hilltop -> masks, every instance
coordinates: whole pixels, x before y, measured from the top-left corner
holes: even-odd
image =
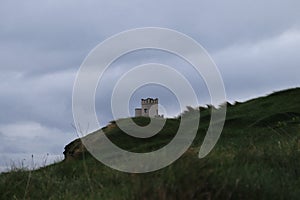
[[[0,175],[0,199],[19,199],[24,197],[26,199],[173,199],[297,199],[300,195],[300,92],[300,88],[295,88],[274,93],[267,96],[258,98],[241,103],[227,104],[227,115],[225,125],[218,143],[209,155],[203,159],[199,159],[197,154],[206,132],[210,118],[211,106],[201,108],[201,118],[197,135],[191,147],[182,157],[166,168],[154,172],[143,174],[132,174],[119,172],[109,168],[94,159],[86,150],[80,139],[75,140],[66,146],[64,152],[65,160],[61,162],[33,171],[21,169]],[[173,119],[168,119],[163,129],[156,135],[147,139],[140,139],[129,136],[119,129],[114,121],[102,129],[112,142],[124,149],[134,152],[149,152],[160,148],[170,142],[176,133],[180,122],[180,116]],[[133,119],[138,125],[145,125],[149,123],[149,118],[138,117]],[[196,112],[192,107],[181,115],[187,115],[191,112]],[[100,134],[98,130],[90,135]]]
[[[233,106],[227,102],[226,128],[232,128],[232,124],[236,128],[243,129],[244,132],[247,128],[264,127],[270,127],[277,126],[281,123],[290,123],[294,119],[299,118],[300,114],[299,106],[300,94],[300,89],[291,89],[274,93],[270,95],[247,101],[243,103],[235,102]],[[115,143],[115,144],[124,149],[135,152],[146,152],[158,149],[165,145],[172,140],[178,129],[180,122],[180,116],[177,118],[167,119],[167,122],[163,130],[161,131],[155,136],[148,139],[140,139],[129,136],[125,133],[117,126],[115,121],[110,122],[107,126],[102,129],[109,139]],[[198,146],[202,141],[203,137],[206,132],[210,118],[210,112],[212,107],[209,105],[206,107],[200,107],[201,115],[197,137],[194,142],[194,146]],[[82,144],[80,139],[76,139],[65,147],[64,155],[66,160],[80,158],[80,155],[84,152],[88,153]],[[134,122],[141,126],[145,126],[150,122],[149,118],[141,117],[133,118]],[[195,108],[188,107],[186,112],[182,114],[188,115],[189,112],[194,112]],[[123,124],[130,119],[119,119]],[[90,135],[100,134],[98,130]]]

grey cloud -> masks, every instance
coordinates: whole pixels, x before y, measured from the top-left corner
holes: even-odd
[[[1,138],[1,152],[4,153],[33,153],[31,154],[38,153],[36,154],[47,153],[58,154],[62,152],[63,146],[61,146],[62,143],[66,144],[76,137],[76,135],[72,133],[64,132],[56,128],[48,127],[42,125],[36,122],[32,122],[28,121],[29,122],[21,122],[9,124],[0,124],[0,129],[2,133]]]
[[[255,43],[249,43],[236,45],[212,55],[219,67],[223,75],[224,80],[227,87],[227,94],[231,100],[237,99],[241,99],[245,100],[254,94],[257,95],[262,95],[274,91],[286,88],[299,86],[299,78],[300,70],[298,66],[300,61],[297,57],[297,53],[300,48],[300,29],[291,29],[274,37]]]
[[[45,75],[29,79],[28,78],[16,73],[6,73],[6,78],[0,80],[0,87],[1,93],[0,93],[2,109],[0,117],[1,122],[11,123],[20,120],[29,120],[41,122],[45,124],[61,128],[65,130],[72,122],[72,114],[70,113],[71,105],[71,95],[75,72],[69,71],[68,71]]]

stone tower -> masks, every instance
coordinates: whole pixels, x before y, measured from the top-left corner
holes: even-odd
[[[141,108],[136,108],[135,111],[135,117],[143,116],[144,117],[159,117],[158,112],[158,98],[152,99],[154,98],[148,98],[146,99],[141,99]]]

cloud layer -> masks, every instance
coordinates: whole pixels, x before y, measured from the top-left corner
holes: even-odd
[[[215,0],[205,1],[136,1],[95,1],[91,0],[76,2],[70,0],[64,1],[13,1],[5,0],[0,2],[0,109],[0,140],[1,152],[0,157],[2,168],[9,159],[21,160],[31,154],[41,155],[46,154],[56,155],[61,154],[63,146],[76,137],[71,124],[73,123],[71,105],[73,84],[79,67],[86,56],[98,43],[118,32],[137,27],[154,26],[174,29],[189,35],[206,48],[218,66],[223,77],[229,101],[244,100],[285,88],[299,86],[300,62],[298,54],[300,50],[300,2],[296,0],[281,1],[277,0],[255,1],[248,0],[244,1],[232,0],[219,2]],[[202,104],[209,103],[209,99],[204,82],[194,75],[193,71],[187,70],[188,64],[178,58],[158,51],[145,51],[134,53],[118,60],[107,73],[104,83],[101,93],[97,93],[97,111],[103,125],[112,119],[111,113],[109,108],[111,87],[126,70],[136,65],[151,62],[156,62],[170,65],[182,71],[197,91]],[[178,109],[171,93],[151,87],[142,89],[135,94],[130,104],[130,109],[139,106],[139,97],[148,94],[160,97],[161,103],[166,106],[170,116],[175,116]]]

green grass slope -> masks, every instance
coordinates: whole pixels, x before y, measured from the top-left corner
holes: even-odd
[[[275,93],[268,96],[233,105],[228,104],[227,116],[224,129],[218,143],[209,155],[203,159],[198,159],[198,151],[206,132],[210,118],[210,109],[201,107],[201,117],[198,133],[191,147],[182,157],[166,168],[154,172],[143,174],[134,174],[118,172],[105,166],[93,158],[86,150],[79,139],[74,141],[65,147],[65,153],[66,159],[62,162],[58,163],[33,171],[29,171],[25,169],[18,169],[0,175],[0,199],[299,199],[300,191],[300,89],[296,88]],[[124,149],[135,152],[146,152],[158,149],[170,142],[176,133],[180,122],[180,117],[173,119],[168,119],[163,129],[156,135],[150,138],[144,139],[133,138],[122,132],[113,122],[102,130],[117,145]],[[149,123],[149,118],[134,118],[136,123],[142,125]],[[189,108],[185,115],[195,111]],[[92,134],[100,134],[96,132]]]

